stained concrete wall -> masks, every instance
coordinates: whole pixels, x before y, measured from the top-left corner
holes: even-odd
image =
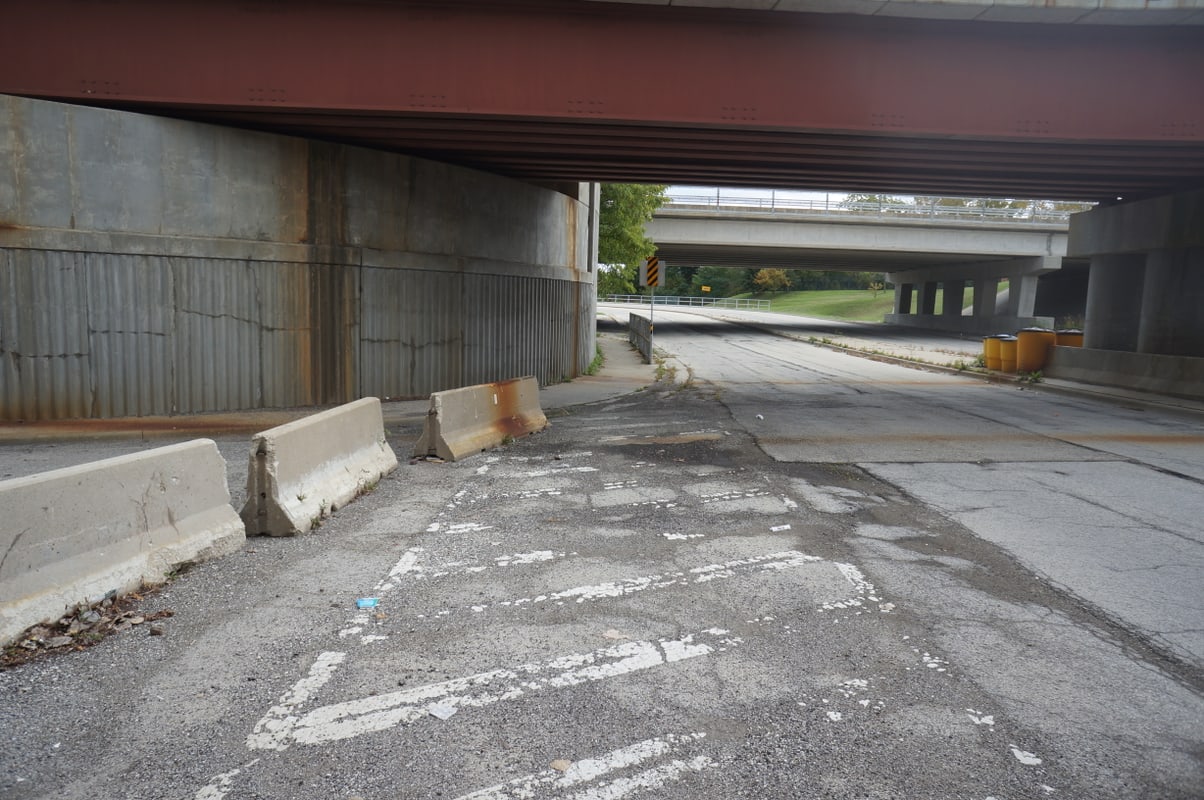
[[[127,416],[341,403],[363,396],[420,397],[439,390],[528,374],[546,383],[578,375],[593,358],[597,188],[582,184],[573,196],[469,169],[370,150],[133,114],[0,96],[0,420]]]

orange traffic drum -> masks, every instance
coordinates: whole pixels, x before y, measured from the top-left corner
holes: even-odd
[[[1000,348],[1001,370],[1005,372],[1014,373],[1017,371],[1017,347],[1018,341],[1016,336],[999,336]]]
[[[1001,335],[994,335],[983,338],[984,350],[984,360],[987,368],[991,370],[998,370],[1002,369],[1000,352],[1000,341]]]
[[[1083,334],[1082,330],[1076,329],[1064,329],[1055,331],[1056,340],[1055,341],[1056,346],[1079,347],[1083,347]]]
[[[1054,345],[1056,337],[1054,331],[1040,328],[1026,328],[1017,333],[1017,343],[1016,371],[1024,373],[1039,371],[1044,368],[1049,347]]]

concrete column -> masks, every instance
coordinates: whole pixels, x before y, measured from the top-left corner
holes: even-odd
[[[1034,311],[1038,281],[1038,275],[1029,273],[1012,276],[1009,285],[1007,313],[1009,316],[1024,317],[1031,317]]]
[[[920,284],[917,313],[924,315],[933,315],[935,312],[935,303],[938,284],[936,281],[926,281]]]
[[[1204,356],[1204,247],[1183,249],[1154,251],[1147,256],[1140,305],[1141,309],[1137,341],[1137,353],[1200,357]]]
[[[943,302],[942,315],[948,317],[961,317],[964,303],[966,280],[945,280],[943,284]]]
[[[1096,255],[1092,257],[1089,276],[1084,337],[1084,348],[1130,351],[1136,351],[1141,314],[1146,255],[1140,254]]]
[[[999,282],[999,278],[987,278],[985,279],[975,279],[973,285],[973,316],[983,318],[995,316],[995,305]]]
[[[896,284],[894,311],[895,314],[912,314],[912,297],[914,289],[914,285],[910,283]]]

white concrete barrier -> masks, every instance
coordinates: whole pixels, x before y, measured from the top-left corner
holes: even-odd
[[[248,535],[290,536],[311,531],[323,519],[377,483],[381,478],[397,467],[397,459],[385,438],[380,400],[374,397],[368,397],[258,433],[253,438],[248,472],[247,500],[241,512]]]
[[[0,643],[8,642],[31,625],[55,619],[78,605],[96,602],[111,592],[131,591],[146,583],[159,583],[176,566],[232,553],[245,543],[244,526],[230,504],[225,462],[211,439],[198,440],[0,482]]]
[[[549,425],[539,402],[539,387],[535,377],[524,377],[433,393],[430,397],[430,406],[422,434],[415,446],[414,455],[420,457],[434,455],[449,461],[455,461],[488,448],[502,444],[507,440],[545,429]]]

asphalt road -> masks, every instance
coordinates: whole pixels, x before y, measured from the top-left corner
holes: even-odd
[[[669,353],[666,380],[636,395],[569,410],[542,434],[456,464],[408,463],[312,535],[291,540],[254,540],[239,554],[195,568],[146,601],[146,610],[173,609],[162,637],[132,630],[85,651],[0,672],[0,796],[16,798],[732,798],[1200,798],[1204,784],[1204,536],[1204,434],[1199,416],[1111,405],[881,364],[701,317],[657,311],[658,346]],[[418,431],[401,425],[390,439],[403,456]],[[356,610],[358,597],[379,597],[377,610]]]

